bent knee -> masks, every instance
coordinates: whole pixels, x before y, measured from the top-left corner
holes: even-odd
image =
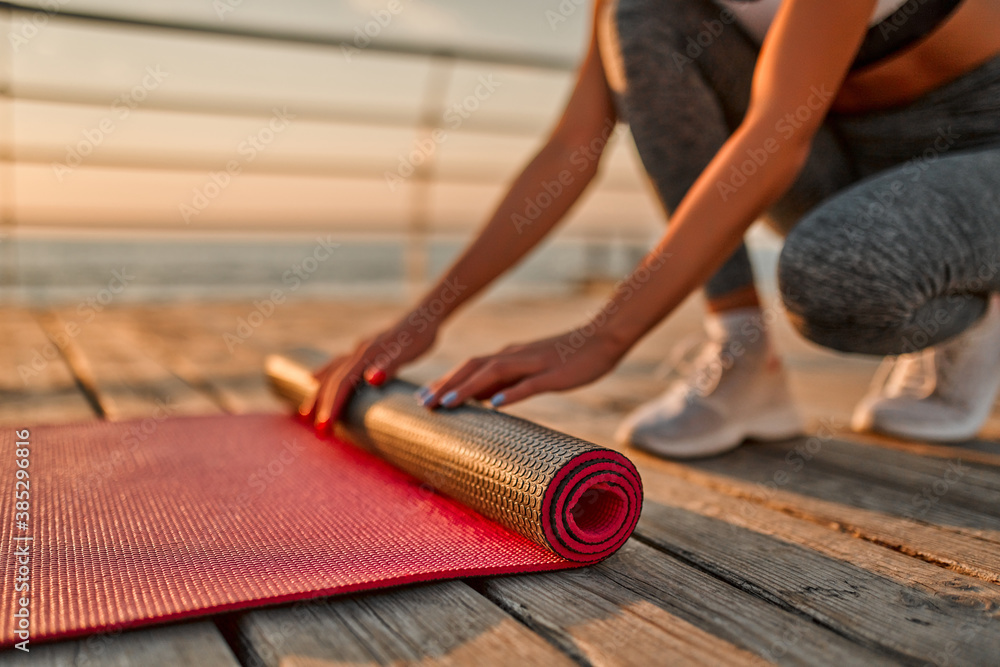
[[[857,229],[850,224],[853,215],[851,207],[823,205],[805,217],[788,235],[778,262],[778,284],[780,295],[791,323],[806,338],[820,345],[839,351],[872,354],[890,354],[897,346],[900,333],[909,326],[915,313],[926,300],[919,292],[916,278],[900,253],[886,252],[884,245],[857,233]]]

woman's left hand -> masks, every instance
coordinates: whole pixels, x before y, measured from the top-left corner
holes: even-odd
[[[628,348],[612,342],[591,324],[557,336],[525,344],[508,346],[496,354],[470,359],[447,375],[422,389],[420,399],[426,407],[457,407],[470,398],[489,400],[494,407],[511,404],[541,392],[571,389],[591,382],[611,371]]]

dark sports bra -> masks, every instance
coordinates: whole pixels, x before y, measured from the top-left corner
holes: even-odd
[[[907,47],[931,32],[946,20],[955,9],[961,4],[962,0],[908,0],[877,23],[871,25],[851,67],[851,71],[864,67]],[[756,2],[759,0],[722,0],[718,4],[733,5]]]
[[[879,23],[869,29],[852,65],[852,70],[864,67],[907,47],[930,33],[947,19],[963,0],[910,0]]]

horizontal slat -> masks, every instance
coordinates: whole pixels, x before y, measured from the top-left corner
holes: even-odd
[[[385,665],[408,664],[455,666],[474,664],[487,666],[572,665],[572,661],[460,581],[412,587],[388,592],[302,603],[289,607],[257,611],[242,615],[236,623],[236,635],[245,663],[274,667],[307,667],[318,664]]]
[[[771,662],[802,665],[889,664],[884,655],[858,646],[801,616],[779,608],[633,539],[619,553],[594,568],[532,576],[486,579],[480,584],[487,596],[571,654],[593,665],[712,664],[767,664]]]

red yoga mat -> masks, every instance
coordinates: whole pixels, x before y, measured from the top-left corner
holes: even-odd
[[[407,386],[397,383],[390,390],[358,392],[346,430],[361,446],[318,436],[308,426],[284,416],[220,416],[40,427],[25,432],[2,430],[2,515],[4,615],[0,616],[0,646],[61,638],[255,606],[441,578],[554,570],[598,561],[621,546],[634,529],[641,505],[641,484],[633,466],[620,454],[500,413],[469,407],[443,414],[417,409]],[[424,482],[396,466],[426,473]]]

